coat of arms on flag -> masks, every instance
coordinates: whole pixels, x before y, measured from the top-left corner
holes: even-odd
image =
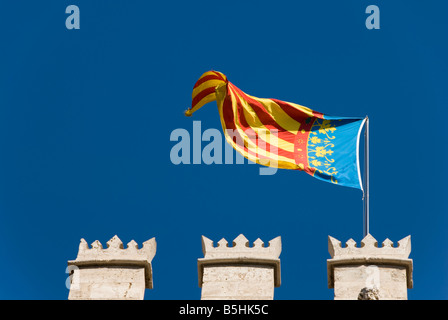
[[[366,119],[354,117],[336,117],[328,116],[300,105],[275,99],[258,98],[247,94],[230,82],[223,73],[215,71],[208,71],[201,76],[194,86],[192,96],[192,106],[184,114],[190,116],[196,111],[207,103],[217,101],[222,126],[227,142],[238,152],[249,160],[267,166],[273,166],[284,169],[301,170],[317,178],[331,183],[363,190],[359,162],[359,140],[361,131]]]

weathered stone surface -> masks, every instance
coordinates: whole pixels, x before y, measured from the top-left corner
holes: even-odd
[[[272,300],[274,292],[274,272],[273,267],[256,266],[248,265],[242,265],[240,266],[210,266],[204,268],[202,291],[202,299],[206,299],[210,300],[215,299],[239,299],[237,300],[251,299]]]
[[[396,300],[394,299],[402,300],[407,299],[407,289],[412,287],[412,260],[408,259],[411,249],[410,236],[399,241],[397,247],[393,247],[393,243],[388,239],[384,241],[382,247],[378,247],[377,241],[369,234],[362,240],[360,248],[356,246],[356,242],[351,239],[347,241],[345,247],[341,247],[341,242],[329,236],[329,251],[332,259],[327,260],[328,284],[329,288],[334,288],[334,300],[354,300],[365,297],[372,297],[372,293],[379,299]]]
[[[269,246],[265,247],[262,241],[258,238],[251,247],[248,241],[242,234],[233,240],[233,246],[228,247],[228,243],[225,239],[221,239],[216,247],[213,246],[213,242],[206,237],[202,237],[204,258],[198,259],[198,264],[199,286],[202,287],[201,300],[221,299],[252,299],[273,300],[274,287],[280,285],[280,263],[279,256],[281,252],[281,238],[277,237],[269,242]]]
[[[69,300],[143,300],[145,289],[145,279],[144,268],[138,267],[84,267],[79,269],[75,269],[72,278],[72,283],[69,295]]]
[[[78,254],[76,260],[68,261],[68,265],[72,267],[71,282],[69,300],[126,299],[131,299],[142,300],[144,297],[145,288],[153,288],[151,262],[156,252],[156,246],[155,237],[143,243],[143,247],[139,250],[137,243],[133,240],[128,243],[126,250],[118,236],[115,236],[107,242],[107,248],[104,249],[101,243],[97,240],[92,243],[90,250],[87,243],[83,238],[80,242]]]

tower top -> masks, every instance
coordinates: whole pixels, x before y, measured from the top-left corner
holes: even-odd
[[[392,241],[388,239],[384,240],[381,247],[378,246],[378,242],[371,234],[367,234],[361,241],[361,245],[359,248],[353,239],[348,240],[345,247],[342,246],[340,241],[330,236],[328,238],[328,246],[331,257],[335,259],[350,257],[350,258],[371,256],[387,258],[388,257],[392,257],[400,259],[407,259],[411,251],[411,240],[410,235],[398,241],[397,247],[394,247]]]
[[[97,239],[92,243],[90,248],[86,241],[82,238],[79,245],[78,254],[76,260],[68,261],[68,265],[74,265],[79,267],[100,266],[137,266],[144,267],[145,269],[146,288],[152,289],[153,285],[152,280],[152,271],[151,262],[156,253],[156,242],[154,237],[144,242],[142,248],[138,249],[138,244],[133,240],[129,241],[125,250],[121,240],[115,234],[107,243],[107,248],[103,248],[102,244]]]
[[[257,266],[270,267],[274,268],[274,283],[276,287],[280,286],[281,279],[280,274],[280,261],[279,257],[282,249],[281,244],[281,237],[279,236],[269,241],[269,245],[265,247],[263,241],[259,238],[253,242],[253,246],[251,247],[248,240],[244,235],[241,234],[233,240],[233,246],[229,246],[227,240],[223,238],[218,242],[216,247],[213,246],[213,241],[202,235],[202,247],[204,258],[198,259],[198,264],[199,286],[202,286],[202,282],[203,270],[205,266],[222,265],[253,265]]]
[[[265,248],[264,242],[259,238],[253,242],[253,246],[251,247],[247,238],[242,233],[233,240],[233,246],[229,246],[227,240],[223,238],[218,242],[216,247],[213,246],[213,241],[202,235],[202,247],[205,259],[220,258],[229,258],[238,256],[240,257],[255,258],[278,259],[281,252],[281,237],[279,236],[269,241],[269,245]]]
[[[402,267],[406,269],[406,282],[407,288],[413,288],[412,271],[412,259],[408,258],[411,251],[411,239],[409,235],[399,241],[395,248],[393,242],[388,239],[384,240],[381,247],[378,246],[378,242],[371,234],[367,234],[362,240],[359,247],[353,239],[349,239],[346,243],[345,247],[342,246],[340,241],[330,236],[328,238],[328,249],[332,259],[327,259],[327,264],[328,284],[329,288],[333,288],[335,280],[334,273],[334,269],[340,267],[368,265],[377,265],[398,267]]]

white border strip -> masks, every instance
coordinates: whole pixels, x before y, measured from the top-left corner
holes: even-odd
[[[361,125],[360,126],[358,133],[357,140],[356,154],[357,160],[357,164],[358,176],[361,189],[364,192],[361,176],[360,170],[359,155],[359,149],[360,135],[363,127],[365,123],[367,118],[364,118],[364,119]]]

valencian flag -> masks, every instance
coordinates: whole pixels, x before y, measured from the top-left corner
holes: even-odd
[[[303,171],[319,179],[339,185],[362,189],[362,185],[359,164],[359,138],[365,119],[361,118],[341,117],[331,117],[297,104],[273,99],[259,98],[246,94],[229,81],[225,75],[216,71],[208,71],[201,76],[194,86],[192,96],[192,106],[185,112],[185,116],[190,116],[205,104],[216,100],[226,141],[237,151],[251,161],[267,166]]]

